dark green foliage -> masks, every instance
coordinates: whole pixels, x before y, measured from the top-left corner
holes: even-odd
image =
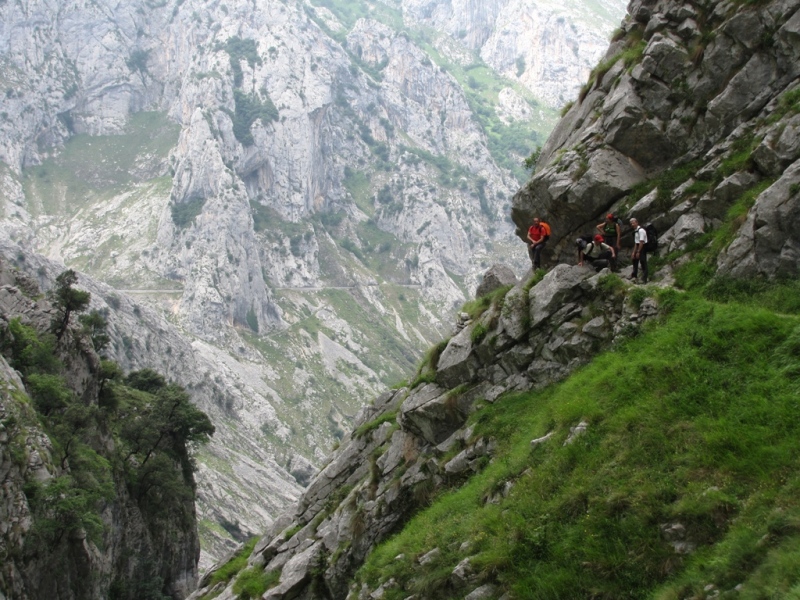
[[[131,493],[148,513],[155,514],[175,513],[186,518],[190,516],[184,512],[185,502],[192,499],[194,466],[188,453],[188,445],[194,442],[205,442],[215,430],[206,414],[193,406],[186,391],[176,384],[165,382],[163,377],[149,369],[129,374],[125,381],[132,389],[115,389],[120,396],[119,406],[118,449]],[[183,476],[177,473],[174,465],[179,465]]]
[[[260,599],[265,592],[278,584],[281,574],[280,570],[266,572],[260,567],[251,567],[241,572],[234,583],[233,587],[233,591],[237,596],[237,600],[243,600]]]
[[[392,412],[385,413],[374,419],[359,426],[353,433],[353,439],[359,439],[370,433],[379,427],[384,423],[389,422],[396,422],[397,411],[390,411]]]
[[[142,370],[131,372],[125,379],[125,385],[135,389],[153,394],[165,388],[167,384],[166,380],[162,375],[151,369],[142,369]]]
[[[172,528],[193,526],[194,466],[188,451],[189,445],[207,440],[214,430],[207,416],[192,405],[186,392],[151,369],[133,373],[122,381],[119,365],[103,359],[96,374],[98,395],[96,403],[90,398],[79,398],[70,386],[58,354],[55,334],[47,332],[40,335],[17,318],[10,321],[0,340],[0,347],[12,365],[20,371],[27,392],[38,415],[41,427],[51,441],[55,476],[44,485],[30,480],[23,487],[33,516],[33,525],[25,541],[27,551],[45,554],[55,551],[63,541],[84,534],[95,544],[101,543],[104,525],[100,512],[117,499],[118,485],[127,485],[129,494],[137,501],[147,526],[159,540],[165,521]],[[141,559],[126,578],[114,581],[108,596],[122,600],[163,600],[163,580],[156,567]],[[64,312],[76,311],[90,299],[88,293],[73,294],[74,272],[59,278],[54,298]],[[100,313],[92,313],[83,321],[84,329],[77,332],[101,346],[105,320]],[[8,418],[4,424],[8,428],[14,424]],[[64,316],[58,316],[58,324],[64,323]]]
[[[384,185],[379,191],[376,198],[378,203],[383,204],[390,204],[393,200],[392,194],[389,185]]]
[[[58,375],[32,373],[26,377],[26,386],[34,402],[34,405],[39,412],[46,416],[50,415],[55,410],[62,409],[68,406],[74,395],[65,385],[62,377]]]
[[[248,311],[246,316],[246,320],[248,325],[253,332],[258,333],[259,331],[259,326],[257,316],[255,312],[252,307]]]
[[[519,56],[516,60],[516,69],[517,77],[521,77],[525,72],[526,66],[525,60],[523,56]]]
[[[267,230],[276,217],[272,212],[270,208],[263,205],[257,201],[251,199],[250,204],[255,231],[259,232]]]
[[[116,382],[122,380],[122,370],[116,362],[103,359],[100,364],[100,369],[98,373],[99,390],[98,391],[98,403],[100,407],[114,412],[118,406],[118,396],[111,391],[108,384],[111,382]]]
[[[486,195],[486,190],[487,180],[481,176],[476,182],[476,193],[478,197],[481,211],[484,215],[491,218],[493,214]]]
[[[126,64],[131,71],[143,74],[148,72],[147,64],[149,56],[149,51],[145,50],[134,50],[126,62]]]
[[[228,54],[232,73],[234,78],[234,88],[240,88],[243,84],[243,73],[241,67],[241,60],[246,60],[251,69],[258,65],[264,64],[258,53],[256,43],[254,39],[242,39],[235,35],[227,40],[225,48]]]
[[[51,301],[56,311],[52,323],[52,329],[59,342],[67,329],[72,313],[84,312],[88,307],[90,300],[90,293],[73,287],[77,282],[77,275],[74,270],[68,269],[60,274],[56,279],[56,286],[50,293]]]
[[[257,536],[249,539],[240,551],[226,563],[212,574],[208,586],[210,588],[221,582],[228,582],[247,566],[247,562],[258,540]]]
[[[234,90],[235,111],[232,117],[234,134],[238,141],[245,146],[253,145],[254,141],[250,129],[254,122],[259,119],[265,124],[278,119],[278,110],[267,95],[262,101],[256,94],[246,94],[240,90]]]
[[[472,320],[476,319],[482,315],[490,306],[495,305],[501,309],[506,295],[513,287],[513,285],[506,285],[499,288],[474,300],[468,301],[462,306],[461,311],[467,313]]]
[[[337,227],[341,223],[344,218],[345,214],[343,211],[327,211],[323,212],[320,212],[319,215],[320,222],[327,227]]]
[[[195,219],[201,212],[206,200],[204,197],[196,197],[182,202],[173,202],[170,206],[173,223],[179,228],[184,228],[193,223]]]
[[[470,336],[471,342],[475,345],[479,344],[484,338],[488,332],[487,327],[482,323],[478,323],[471,329]]]
[[[360,261],[364,262],[364,255],[355,243],[350,238],[344,238],[340,243],[343,248],[348,251],[355,255]]]
[[[56,339],[54,335],[48,333],[40,337],[33,328],[22,324],[19,318],[14,318],[9,322],[8,331],[4,336],[3,343],[3,350],[10,355],[10,364],[25,376],[31,373],[57,373],[61,368],[61,364],[55,354]]]
[[[80,316],[78,321],[82,324],[82,332],[90,338],[96,352],[100,352],[107,346],[110,341],[107,331],[108,323],[106,317],[108,314],[95,309],[88,313]]]
[[[523,165],[526,170],[530,171],[534,170],[538,161],[540,157],[542,148],[541,146],[537,146],[535,150],[524,160]]]
[[[97,541],[102,533],[103,525],[99,512],[100,503],[113,499],[113,489],[106,468],[105,472],[94,473],[79,481],[70,473],[59,476],[44,485],[33,484],[26,487],[26,492],[34,517],[34,524],[28,544],[42,543],[45,547],[55,545],[66,535],[84,530],[92,540]],[[105,475],[103,483],[96,483],[97,476]],[[96,481],[87,482],[88,478]]]

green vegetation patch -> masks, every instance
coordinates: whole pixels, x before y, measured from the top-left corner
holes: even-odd
[[[177,142],[180,126],[169,121],[165,113],[143,112],[131,115],[124,132],[119,135],[92,136],[83,134],[77,135],[68,140],[59,155],[24,171],[23,182],[26,197],[34,201],[30,204],[35,214],[61,215],[72,216],[83,208],[112,197],[131,184],[140,180],[135,167],[142,157],[154,157],[165,159]]]
[[[204,206],[206,201],[206,197],[196,197],[182,202],[174,202],[170,204],[171,216],[174,224],[179,228],[185,228],[194,223],[196,217],[200,215]]]
[[[224,565],[214,572],[210,579],[208,587],[212,587],[221,582],[227,582],[245,569],[248,560],[258,540],[258,537],[253,537],[227,562]]]
[[[241,572],[234,583],[233,587],[233,591],[237,596],[237,600],[243,600],[260,599],[265,592],[278,584],[281,574],[280,570],[266,572],[263,568],[257,567],[251,567]]]
[[[800,451],[800,414],[796,403],[800,375],[800,320],[744,304],[720,304],[691,293],[662,292],[658,301],[672,309],[669,315],[614,351],[603,354],[565,382],[537,392],[507,396],[473,416],[476,434],[496,438],[500,448],[490,464],[459,490],[444,494],[429,508],[417,515],[401,533],[375,550],[356,577],[373,587],[393,576],[399,585],[386,591],[385,599],[401,599],[414,592],[443,599],[464,597],[448,586],[451,571],[466,556],[482,579],[492,581],[516,598],[701,598],[708,584],[725,593],[741,583],[740,598],[789,597],[800,585],[800,574],[794,566],[800,549],[800,480],[796,467]],[[665,531],[677,523],[685,533],[679,538],[695,551],[679,555]],[[589,423],[588,432],[564,446],[571,428],[583,419]],[[415,559],[436,547],[442,552],[433,564],[421,568]],[[507,498],[489,502],[508,481],[514,484]],[[532,448],[529,441],[554,431],[552,440]]]
[[[57,466],[54,477],[47,482],[27,481],[24,490],[33,518],[33,526],[25,541],[28,551],[45,554],[65,539],[80,533],[100,545],[106,525],[101,515],[118,496],[120,486],[126,487],[127,496],[137,505],[152,536],[161,535],[165,522],[186,532],[194,526],[195,465],[188,451],[191,445],[205,442],[215,431],[207,415],[193,406],[186,390],[148,369],[131,373],[123,379],[121,368],[111,360],[99,359],[92,384],[97,386],[97,401],[88,403],[70,386],[68,368],[61,361],[58,349],[85,345],[101,352],[109,342],[105,317],[100,311],[87,312],[90,301],[89,293],[74,287],[78,276],[70,269],[56,277],[56,287],[48,294],[54,308],[49,330],[40,332],[14,318],[0,332],[0,349],[19,373],[36,410],[39,425],[52,442],[50,457]],[[141,597],[142,586],[161,581],[146,562],[138,563],[131,581],[114,581],[116,597]],[[4,425],[15,438],[19,424],[6,421]],[[83,327],[75,327],[76,319]]]
[[[363,437],[380,427],[384,423],[395,423],[396,421],[398,411],[390,411],[392,412],[385,413],[374,419],[361,425],[354,431],[353,436],[354,439],[358,439]]]
[[[254,122],[260,119],[264,125],[278,119],[279,113],[273,102],[266,93],[263,99],[253,93],[247,94],[235,88],[234,92],[235,110],[232,114],[229,110],[222,109],[232,118],[234,136],[245,146],[250,146],[254,144],[254,139],[250,130]]]

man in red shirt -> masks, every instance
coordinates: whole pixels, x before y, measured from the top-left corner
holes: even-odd
[[[527,238],[529,242],[528,247],[529,255],[531,259],[534,271],[541,267],[541,253],[550,234],[549,226],[538,218],[534,218],[532,226],[529,228]]]

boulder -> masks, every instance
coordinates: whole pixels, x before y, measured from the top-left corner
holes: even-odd
[[[452,571],[450,579],[451,583],[456,587],[464,587],[470,580],[474,574],[474,570],[471,564],[471,560],[468,556],[460,562]]]
[[[296,454],[292,456],[287,465],[287,469],[297,482],[304,487],[308,485],[317,471],[316,467],[307,459],[299,455]]]
[[[797,114],[774,125],[761,142],[752,153],[752,158],[761,171],[777,177],[794,161],[800,157],[800,114]]]
[[[800,259],[800,235],[795,225],[800,221],[800,161],[797,161],[788,168],[780,179],[760,194],[733,242],[718,258],[718,271],[722,273],[740,277],[765,276],[775,276],[796,277],[799,271],[798,266]]]
[[[464,329],[451,339],[439,358],[437,366],[436,381],[447,388],[455,387],[460,384],[469,382],[474,375],[477,367],[477,360],[472,355],[473,344],[471,337],[474,325]]]
[[[662,238],[664,246],[669,242],[669,251],[683,249],[688,243],[704,234],[706,225],[706,222],[702,215],[696,212],[692,212],[681,216],[672,228],[666,232]]]
[[[457,429],[464,423],[466,415],[459,405],[458,398],[452,395],[436,384],[428,384],[411,393],[401,407],[399,418],[402,427],[419,436],[428,442],[435,445],[444,441]]]
[[[528,332],[529,326],[528,303],[527,293],[521,285],[513,288],[506,294],[500,314],[499,324],[503,332],[515,340],[521,340]]]
[[[491,268],[484,273],[483,278],[476,291],[475,296],[479,298],[488,294],[502,287],[510,285],[516,285],[518,281],[516,276],[512,269],[507,266],[500,264],[494,264]]]
[[[576,266],[564,264],[559,264],[552,270],[536,285],[529,292],[529,316],[531,329],[536,328],[567,303],[577,299],[582,293],[581,284],[587,279],[594,275],[593,271]]]
[[[598,339],[605,339],[610,336],[611,331],[606,320],[603,316],[599,316],[590,320],[583,326],[582,331],[585,335]]]
[[[496,586],[492,584],[485,584],[474,590],[463,599],[466,600],[489,600],[492,598],[494,598],[497,590]]]
[[[317,560],[322,544],[318,542],[313,544],[300,553],[295,555],[283,565],[279,585],[267,591],[263,596],[263,600],[282,600],[285,598],[291,597],[299,591],[309,580],[311,576],[311,572]]]

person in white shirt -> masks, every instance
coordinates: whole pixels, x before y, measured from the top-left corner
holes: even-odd
[[[647,234],[644,228],[640,226],[637,219],[631,217],[630,224],[634,231],[634,245],[631,257],[633,268],[631,279],[637,279],[639,266],[641,263],[642,275],[642,282],[647,284],[648,278],[647,252],[645,247],[647,243]]]

